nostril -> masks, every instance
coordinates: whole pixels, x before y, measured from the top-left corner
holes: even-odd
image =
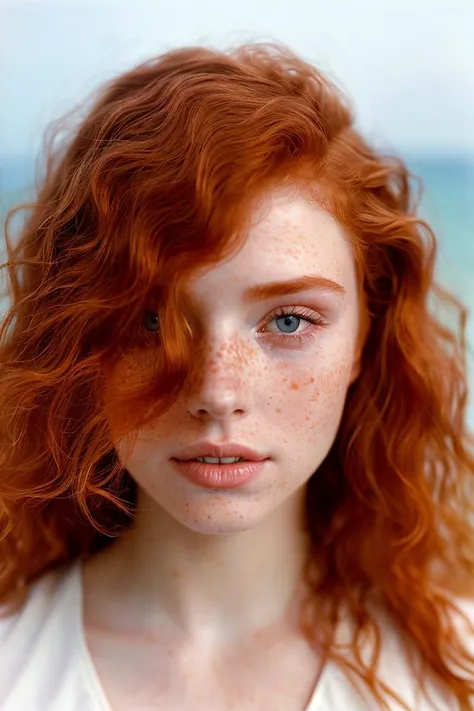
[[[196,389],[185,394],[185,401],[188,411],[195,417],[202,419],[210,419],[221,420],[230,416],[242,418],[252,409],[253,394],[250,382],[244,386],[243,382],[227,383],[210,381],[204,384],[200,390]]]

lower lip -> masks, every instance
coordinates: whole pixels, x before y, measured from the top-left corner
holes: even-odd
[[[202,463],[198,461],[183,461],[174,459],[171,460],[178,470],[180,474],[193,483],[205,488],[212,489],[233,489],[243,486],[258,476],[262,471],[269,460],[267,459],[259,461],[249,461],[232,464],[216,464]]]

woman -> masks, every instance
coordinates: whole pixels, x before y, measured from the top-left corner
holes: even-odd
[[[199,48],[171,51],[115,79],[105,87],[67,145],[57,148],[15,247],[8,238],[11,307],[2,326],[0,427],[2,443],[0,600],[1,704],[2,711],[246,710],[323,711],[473,709],[474,688],[472,480],[474,461],[465,421],[464,309],[434,283],[435,243],[431,228],[417,216],[407,168],[400,160],[379,155],[356,131],[348,104],[331,82],[283,47],[251,45],[226,53]],[[437,316],[446,304],[461,314],[460,330],[446,328]]]

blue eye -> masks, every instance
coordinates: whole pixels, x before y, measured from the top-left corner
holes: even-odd
[[[159,318],[157,313],[152,311],[146,311],[143,315],[143,326],[147,331],[152,332],[159,332]]]
[[[286,315],[278,316],[275,320],[281,329],[283,333],[293,333],[299,328],[301,321],[301,317],[289,314],[284,314]]]
[[[321,315],[317,312],[310,308],[306,307],[292,306],[294,307],[281,307],[268,314],[264,321],[263,326],[260,332],[264,332],[270,334],[277,338],[289,336],[293,336],[297,338],[309,337],[315,333],[314,327],[319,327],[324,325],[324,321]]]

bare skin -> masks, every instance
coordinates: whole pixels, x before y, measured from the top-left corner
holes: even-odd
[[[112,711],[180,710],[305,711],[317,682],[323,664],[298,630],[298,613],[307,543],[302,512],[306,484],[327,454],[337,433],[348,387],[357,376],[359,364],[359,304],[354,261],[349,242],[334,219],[294,194],[275,193],[259,215],[242,250],[230,260],[218,265],[191,285],[199,317],[207,336],[207,352],[196,355],[196,368],[186,389],[172,408],[138,436],[133,452],[126,457],[119,441],[116,448],[139,488],[139,512],[132,532],[84,565],[84,630],[89,653]],[[246,444],[271,460],[260,475],[243,486],[229,491],[202,488],[183,479],[169,462],[187,446],[199,441]],[[249,303],[244,292],[257,284],[293,279],[310,274],[335,282],[341,289],[314,289]],[[109,386],[116,388],[141,365],[138,358],[125,362]],[[293,321],[273,312],[280,308],[304,310],[305,316],[293,316],[295,331],[287,332]]]
[[[291,525],[287,506],[260,527],[260,540],[267,539],[265,548],[253,547],[256,531],[245,532],[234,542],[219,540],[212,548],[177,530],[174,538],[169,535],[178,524],[163,518],[161,530],[152,531],[169,537],[162,550],[163,558],[157,558],[155,541],[143,545],[138,538],[123,539],[108,556],[96,556],[86,566],[84,577],[86,594],[84,604],[86,640],[101,683],[113,711],[149,711],[153,709],[211,711],[234,709],[253,711],[264,708],[301,711],[307,707],[322,664],[298,631],[297,589],[304,545]],[[148,576],[142,569],[152,557],[164,574],[159,590],[150,570]],[[124,579],[121,569],[124,557],[130,561],[129,575]],[[231,569],[225,559],[230,555],[229,543],[236,563]],[[148,596],[148,586],[153,586],[157,597],[151,601]],[[137,590],[135,574],[142,579],[144,587]],[[120,597],[112,593],[120,588]]]

